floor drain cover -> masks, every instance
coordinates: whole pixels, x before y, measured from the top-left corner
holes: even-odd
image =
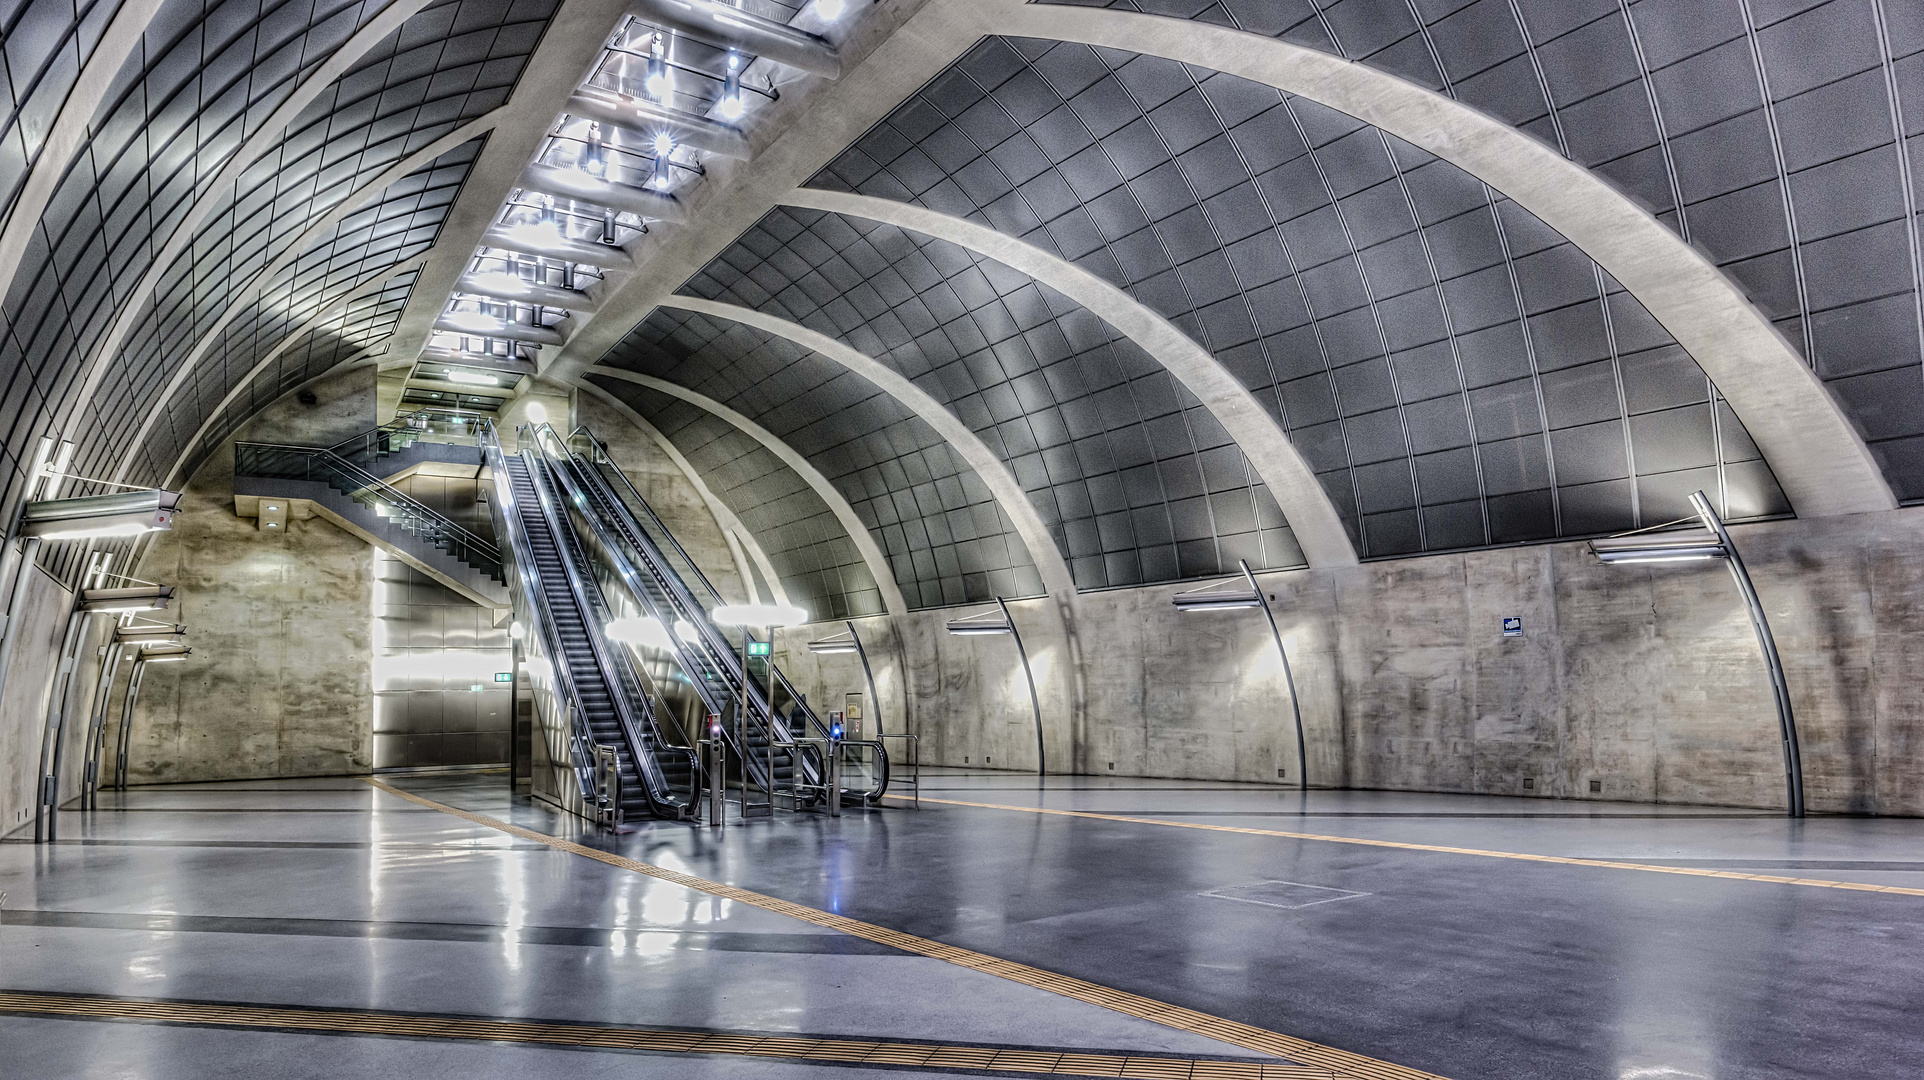
[[[1295,909],[1371,895],[1367,893],[1282,881],[1272,880],[1246,885],[1227,887],[1203,893],[1204,896],[1284,909]]]

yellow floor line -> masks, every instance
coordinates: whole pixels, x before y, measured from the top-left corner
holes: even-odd
[[[1377,1080],[1442,1080],[1435,1075],[1162,1002],[1070,977],[649,864],[443,804],[399,789],[369,777],[367,783],[390,794],[477,824],[663,881],[746,904],[922,956],[933,958],[1169,1027],[1320,1068],[1337,1077]]]
[[[1127,1055],[1082,1054],[986,1047],[713,1033],[386,1012],[322,1010],[296,1007],[237,1005],[0,990],[0,1014],[154,1022],[181,1025],[498,1042],[684,1054],[737,1055],[1013,1073],[1119,1077],[1152,1080],[1326,1080],[1333,1075],[1325,1069],[1288,1064]]]
[[[1555,864],[1849,890],[1911,896],[1924,896],[1924,888],[1879,885],[1831,880],[1680,867],[1622,861],[1546,855],[1242,827],[1083,811],[923,797],[919,800],[924,803],[1143,824],[1177,828],[1356,845]],[[907,800],[909,796],[890,796],[886,798]]]

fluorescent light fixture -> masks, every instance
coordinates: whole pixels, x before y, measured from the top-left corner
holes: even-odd
[[[606,629],[609,636],[617,641],[662,651],[673,651],[675,643],[668,631],[658,619],[650,616],[617,618],[608,623]]]
[[[495,377],[474,372],[450,371],[447,375],[448,380],[455,383],[465,385],[497,387],[501,385]]]
[[[77,498],[29,502],[23,511],[19,535],[49,540],[83,538],[128,537],[170,528],[181,498],[181,493],[152,489]]]
[[[181,661],[193,652],[189,647],[176,643],[144,646],[138,652],[137,659],[150,663],[158,662]]]
[[[825,21],[832,22],[841,18],[847,9],[846,0],[817,0],[815,7],[816,14]]]
[[[1604,563],[1619,564],[1694,562],[1727,558],[1728,554],[1717,535],[1708,528],[1697,527],[1686,529],[1635,533],[1590,541],[1589,548]]]
[[[116,613],[165,609],[175,594],[175,587],[163,585],[144,585],[133,587],[83,590],[81,594],[81,607],[86,612]]]
[[[846,631],[825,639],[809,642],[807,646],[812,653],[824,655],[849,654],[859,652],[858,647],[852,633]]]
[[[741,56],[732,50],[728,55],[722,94],[719,104],[719,110],[724,119],[731,121],[739,120],[744,113],[745,109],[741,88]]]
[[[1013,632],[1012,625],[1000,609],[990,610],[956,620],[949,621],[946,626],[948,633],[958,636],[979,636],[1009,634]]]
[[[684,619],[677,619],[674,629],[676,636],[683,641],[692,645],[701,643],[701,635],[696,627]]]
[[[1260,595],[1248,587],[1239,587],[1242,583],[1231,581],[1179,593],[1171,599],[1178,611],[1207,611],[1258,608],[1262,603]]]
[[[712,610],[711,617],[715,622],[725,625],[746,626],[784,626],[801,624],[808,621],[808,612],[799,606],[787,604],[759,604],[721,605]]]
[[[141,643],[146,644],[177,643],[186,632],[185,625],[168,625],[115,627],[114,640],[121,643]]]

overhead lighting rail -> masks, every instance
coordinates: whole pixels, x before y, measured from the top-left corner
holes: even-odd
[[[609,276],[633,272],[627,246],[656,226],[686,221],[685,196],[707,176],[706,156],[748,160],[753,152],[742,125],[781,96],[781,84],[806,76],[840,78],[843,61],[826,37],[864,1],[810,0],[786,24],[724,0],[633,0],[585,81],[577,88],[498,213],[436,322],[428,345],[449,354],[500,352],[504,340],[516,351],[562,346],[571,335],[570,313],[592,314]],[[458,318],[481,303],[505,301],[512,306],[500,321],[482,324]]]

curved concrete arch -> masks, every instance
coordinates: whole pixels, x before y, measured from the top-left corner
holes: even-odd
[[[756,599],[755,577],[748,562],[751,558],[778,602],[791,603],[771,561],[753,534],[732,510],[715,495],[682,452],[658,428],[611,392],[584,379],[577,382],[577,387],[615,410],[625,419],[650,438],[692,486],[715,521],[729,547],[750,603]]]
[[[1021,271],[1082,305],[1130,338],[1176,377],[1210,412],[1236,442],[1278,503],[1311,567],[1353,566],[1359,559],[1334,505],[1292,442],[1249,391],[1205,349],[1177,327],[1117,287],[1043,249],[990,228],[926,208],[880,198],[801,187],[783,200],[789,205],[871,219],[948,241]]]
[[[1035,508],[1007,466],[960,419],[901,374],[844,343],[793,322],[747,308],[694,297],[672,295],[663,299],[663,306],[691,311],[746,325],[783,338],[834,361],[867,380],[913,412],[954,448],[979,476],[1024,543],[1048,593],[1060,599],[1073,598],[1077,592],[1067,564]]]
[[[0,234],[0,280],[10,285],[34,233],[72,159],[89,134],[94,114],[115,82],[115,78],[143,36],[161,4],[161,0],[129,0],[118,9],[64,101]]]
[[[453,149],[494,129],[502,111],[498,108],[462,126],[402,160],[359,189],[321,219],[308,228],[273,261],[232,294],[220,318],[198,338],[196,345],[160,394],[155,408],[151,409],[112,478],[121,483],[137,459],[148,432],[228,326],[248,308],[232,298],[250,296],[263,283],[271,283],[276,276],[346,218],[380,196],[390,186]],[[270,352],[237,386],[243,386],[285,348],[286,341]],[[419,257],[382,275],[380,281],[423,264]],[[328,314],[339,311],[340,303],[329,307]],[[363,291],[358,289],[341,303]],[[222,407],[233,397],[231,390]]]
[[[283,338],[251,369],[239,380],[207,414],[193,436],[185,443],[161,485],[166,488],[172,484],[198,444],[225,408],[250,386],[253,381],[285,352],[308,334],[339,314],[355,300],[379,291],[393,277],[421,268],[429,252],[390,268],[380,276],[363,284],[324,308]],[[171,385],[161,399],[161,407],[152,411],[114,477],[116,483],[122,481],[154,420],[161,415],[176,386]],[[351,358],[338,367],[349,366]]]
[[[1744,423],[1799,515],[1816,517],[1891,509],[1897,502],[1865,443],[1810,368],[1733,281],[1612,184],[1502,120],[1390,74],[1286,41],[1197,21],[1086,7],[1030,4],[1016,0],[977,0],[997,34],[1074,42],[1169,59],[1259,82],[1361,119],[1457,166],[1522,206],[1576,245],[1634,295],[1707,373]]]
[[[630,382],[676,398],[713,415],[753,438],[803,479],[832,512],[851,539],[878,584],[887,612],[896,615],[906,614],[909,608],[887,559],[849,503],[825,476],[788,444],[747,417],[721,403],[675,383],[648,375],[612,368],[598,367],[590,369],[577,383],[588,388],[587,376],[599,376]],[[772,586],[779,587],[771,568],[763,563],[764,573]],[[730,512],[735,526],[746,536],[747,528]],[[678,451],[673,451],[679,463],[686,463]],[[686,470],[693,476],[692,464]]]
[[[117,299],[117,315],[108,333],[86,364],[63,429],[63,438],[72,440],[87,416],[86,404],[91,401],[115,356],[140,317],[145,299],[152,295],[172,263],[191,242],[196,229],[224,202],[225,196],[249,167],[282,139],[286,129],[315,98],[348,71],[372,48],[428,4],[430,0],[396,0],[328,56],[327,61],[300,83],[226,163],[215,179],[201,190],[188,212],[177,222],[162,249],[130,293]]]

